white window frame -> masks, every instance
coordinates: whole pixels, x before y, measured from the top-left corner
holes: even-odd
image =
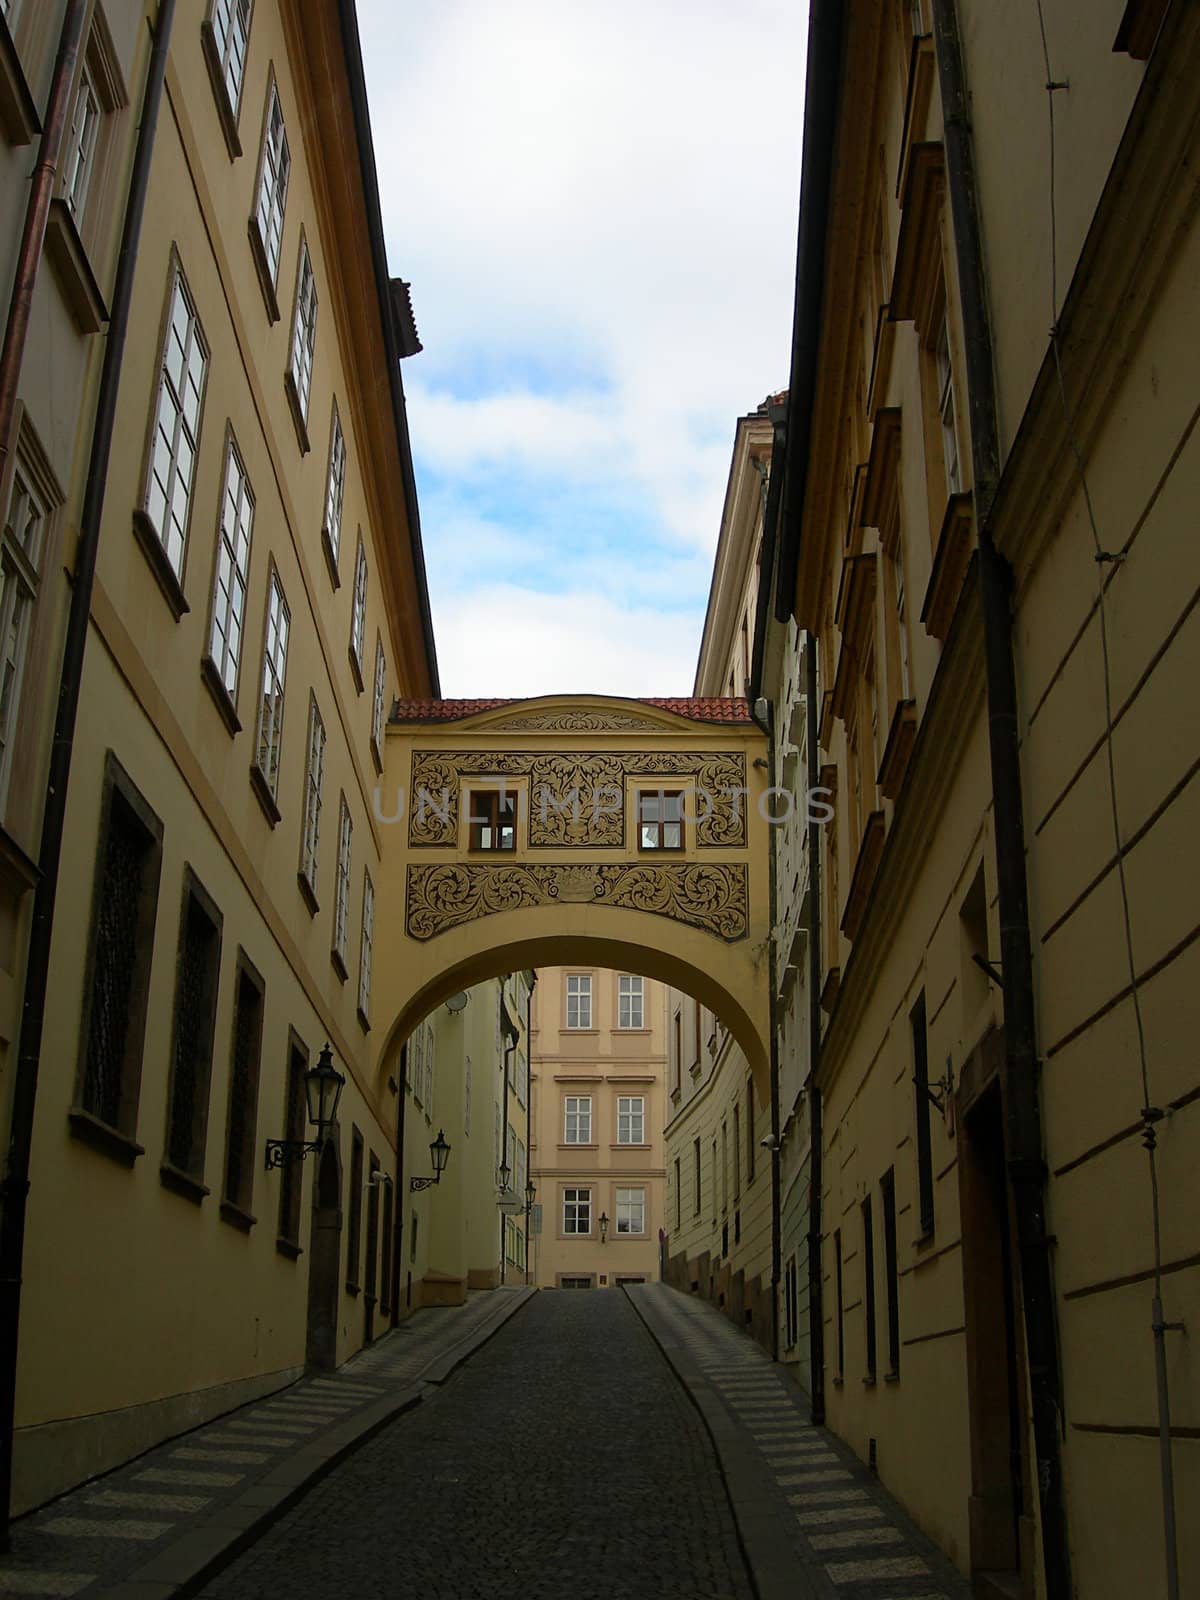
[[[273,288],[277,287],[291,165],[290,148],[277,84],[272,74],[264,129],[254,219],[269,281]]]
[[[638,975],[619,974],[618,979],[618,1029],[640,1030],[644,1028],[644,979]]]
[[[956,406],[953,364],[950,339],[949,310],[943,312],[939,334],[934,353],[938,389],[937,402],[942,439],[947,495],[954,495],[962,491],[962,474],[956,422]]]
[[[41,565],[54,507],[17,445],[0,540],[0,814],[6,806],[26,672],[29,645],[40,585]]]
[[[565,1236],[590,1236],[592,1231],[591,1223],[592,1191],[590,1186],[565,1187],[562,1192],[562,1231]]]
[[[646,1192],[644,1186],[618,1187],[615,1192],[616,1231],[618,1235],[644,1235],[646,1231]],[[636,1220],[638,1226],[633,1225]]]
[[[356,559],[351,624],[350,651],[361,683],[366,624],[368,569],[364,543],[360,532],[358,537]]]
[[[337,868],[332,950],[344,967],[351,877],[353,824],[349,807],[343,792],[340,797]]]
[[[347,459],[346,442],[335,397],[333,402],[323,530],[335,570],[339,560]]]
[[[94,167],[104,109],[89,62],[84,56],[63,149],[61,194],[77,226],[81,227]]]
[[[592,1030],[592,978],[590,974],[568,974],[566,978],[566,1028],[572,1030]]]
[[[218,517],[218,534],[209,646],[209,656],[221,685],[236,705],[243,642],[255,505],[254,493],[231,428],[227,435],[225,461]]]
[[[370,1014],[369,1010],[373,956],[373,940],[375,897],[373,884],[369,872],[364,868],[363,897],[360,941],[360,961],[358,1003],[358,1010],[362,1019],[367,1020]]]
[[[590,1145],[592,1141],[592,1118],[593,1114],[592,1099],[590,1095],[564,1097],[564,1145]]]
[[[319,856],[320,823],[323,800],[324,761],[327,738],[325,727],[314,695],[310,695],[308,738],[306,766],[304,817],[302,833],[300,873],[315,897]]]
[[[381,636],[377,634],[377,643],[373,689],[372,722],[371,738],[377,760],[382,761],[382,744],[386,691],[386,675],[387,671],[386,658]]]
[[[311,395],[318,305],[315,276],[306,240],[302,236],[299,256],[288,373],[301,420],[306,424]]]
[[[245,65],[253,13],[253,0],[211,0],[208,18],[222,83],[231,112],[237,118],[245,75]]]
[[[640,1145],[645,1143],[645,1096],[619,1096],[617,1102],[618,1144]]]
[[[290,613],[278,571],[272,563],[270,571],[264,633],[262,690],[257,732],[256,767],[272,798],[277,800],[281,754],[287,659],[290,630]]]
[[[158,368],[158,379],[142,509],[160,543],[174,578],[182,585],[196,460],[199,448],[209,351],[194,301],[178,258],[172,261],[165,325]],[[180,354],[177,363],[171,359],[176,346]],[[167,474],[165,484],[158,469],[161,465]]]

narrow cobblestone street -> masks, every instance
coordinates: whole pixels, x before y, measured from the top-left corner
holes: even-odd
[[[648,1596],[696,1600],[738,1600],[751,1594],[725,1489],[704,1425],[623,1293],[540,1293],[433,1398],[389,1426],[316,1485],[267,1535],[202,1591],[207,1597],[285,1594],[292,1600],[366,1600],[386,1596],[421,1596],[423,1600],[539,1600],[642,1600]]]

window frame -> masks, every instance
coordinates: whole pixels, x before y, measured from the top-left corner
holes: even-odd
[[[370,997],[373,957],[375,899],[374,886],[368,869],[364,866],[363,892],[360,925],[360,955],[357,1015],[361,1026],[367,1031],[370,1027]]]
[[[304,1141],[307,1116],[305,1078],[310,1058],[309,1050],[294,1028],[289,1028],[286,1065],[284,1077],[283,1138],[297,1142]],[[303,1253],[300,1243],[304,1167],[301,1161],[285,1161],[280,1171],[276,1237],[276,1251],[294,1261]]]
[[[305,234],[302,227],[299,247],[288,362],[284,377],[284,385],[302,455],[311,449],[307,426],[315,368],[315,345],[319,304],[314,267]]]
[[[221,912],[189,864],[184,867],[176,964],[176,978],[172,1009],[172,1037],[163,1148],[160,1175],[163,1184],[199,1202],[211,1191],[204,1183],[215,1042],[215,1029],[220,983],[223,920]],[[193,910],[208,924],[212,938],[204,984],[203,1011],[193,1066],[194,1081],[188,1150],[184,1159],[176,1135],[177,1094],[180,1070],[182,1002],[181,994],[185,976],[185,958]]]
[[[615,1234],[630,1237],[645,1237],[647,1233],[647,1213],[646,1190],[645,1185],[621,1186],[614,1186],[614,1194]],[[622,1206],[630,1209],[630,1225],[633,1220],[632,1207],[636,1206],[640,1215],[640,1227],[622,1226]],[[621,1196],[635,1196],[641,1196],[637,1201],[623,1200]]]
[[[640,974],[618,974],[617,997],[617,1027],[619,1031],[645,1031],[645,980]],[[627,1008],[629,1020],[624,1020]],[[623,1002],[629,1001],[628,1009]],[[636,1011],[637,1021],[633,1020]]]
[[[567,973],[565,977],[564,1002],[564,1030],[575,1032],[588,1032],[595,1031],[593,1024],[593,990],[592,973]],[[575,1014],[576,1020],[572,1021],[572,1000],[576,1001]],[[586,1020],[584,1020],[585,1010],[584,1001],[586,1001]]]
[[[254,0],[209,0],[207,12],[201,24],[201,41],[219,121],[231,161],[243,154],[239,128],[240,116],[254,12]],[[235,91],[230,93],[230,64],[234,57],[235,26],[239,15],[245,11],[240,73],[236,76]],[[223,40],[218,32],[217,19],[222,9],[228,13],[228,26]]]
[[[251,773],[256,793],[273,828],[281,816],[277,801],[280,771],[282,764],[282,740],[286,701],[286,677],[290,640],[290,611],[278,569],[272,559],[270,563],[264,617],[260,695],[256,725],[256,741]],[[269,752],[273,757],[273,770],[263,764],[263,741],[269,725],[270,738]],[[275,653],[283,658],[277,665],[272,649],[273,601],[278,597],[278,619],[274,627]],[[277,687],[273,680],[277,672]]]
[[[227,423],[223,467],[218,503],[215,546],[208,629],[208,647],[201,667],[230,733],[237,733],[241,726],[237,713],[241,665],[243,660],[256,501],[252,485],[231,424]],[[235,470],[241,477],[235,510],[237,540],[230,539],[226,524],[231,477]],[[236,625],[237,643],[230,648],[230,619],[233,609],[232,579],[241,580],[241,602]],[[231,590],[221,599],[223,557],[229,563]],[[239,563],[238,554],[243,530],[241,524],[245,503],[249,507],[244,533],[244,565]],[[223,613],[226,630],[218,654],[216,633]],[[233,658],[233,683],[229,683],[228,663]]]
[[[563,1238],[592,1237],[593,1188],[589,1185],[563,1186],[560,1217]],[[587,1227],[579,1227],[581,1210]]]
[[[269,69],[260,144],[259,160],[253,194],[253,204],[248,224],[251,251],[270,323],[279,322],[278,282],[283,253],[283,244],[292,162],[285,115],[273,64]],[[277,107],[281,141],[275,141],[276,153],[270,162],[273,134],[273,112]],[[272,227],[278,212],[277,238]],[[268,177],[271,185],[269,197],[267,193]]]
[[[364,1138],[357,1125],[351,1123],[351,1154],[349,1196],[347,1227],[347,1246],[344,1288],[347,1293],[357,1296],[361,1291],[362,1243],[362,1204],[364,1157]],[[416,1226],[416,1213],[414,1212],[414,1235]]]
[[[305,769],[305,796],[303,810],[298,878],[301,889],[312,914],[319,908],[317,885],[325,757],[328,738],[315,693],[310,690],[308,729]]]
[[[518,796],[516,791],[493,788],[467,788],[465,813],[468,826],[468,848],[472,853],[493,854],[499,853],[510,854],[517,849]],[[484,842],[489,836],[495,842]]]
[[[624,1146],[641,1146],[647,1143],[645,1136],[646,1106],[646,1095],[641,1095],[617,1096],[617,1144]],[[623,1137],[623,1120],[627,1120],[629,1129],[629,1138]],[[633,1138],[635,1126],[641,1137]],[[629,1106],[629,1111],[622,1111],[623,1106]],[[634,1112],[635,1103],[638,1109]]]
[[[637,851],[647,853],[682,853],[686,848],[685,810],[683,790],[653,789],[637,789],[636,794]],[[664,816],[648,818],[645,813],[646,804],[651,801],[662,804]],[[671,828],[678,828],[678,837],[675,843],[666,842],[665,831]],[[678,817],[669,816],[665,813],[669,802],[678,802]],[[656,831],[648,841],[647,834],[652,829]]]
[[[365,647],[369,570],[361,528],[357,535],[354,583],[351,608],[351,624],[348,650],[351,669],[357,691],[360,695],[364,689],[363,666],[363,655]]]
[[[383,764],[383,733],[385,718],[387,675],[387,661],[381,633],[377,632],[372,701],[372,724],[370,740],[372,754],[377,773],[382,772]]]
[[[348,470],[348,449],[340,418],[336,395],[332,398],[329,446],[326,477],[326,490],[322,524],[322,545],[334,590],[340,587],[340,553],[346,482]]]
[[[220,1214],[222,1219],[248,1233],[257,1220],[253,1212],[254,1178],[256,1171],[257,1117],[260,1088],[265,1006],[265,982],[243,948],[239,948],[236,957],[231,1027]],[[247,1073],[242,1087],[238,1074],[239,1028],[242,1016],[243,996],[254,995],[254,1013],[251,1019]],[[244,1093],[244,1102],[239,1113],[242,1123],[240,1131],[235,1126],[235,1104],[239,1093]]]
[[[589,1147],[593,1144],[594,1118],[593,1096],[589,1095],[563,1095],[563,1146],[580,1147]],[[574,1119],[576,1137],[571,1138],[572,1119]],[[586,1130],[586,1137],[580,1137],[581,1130]]]
[[[331,958],[342,982],[346,981],[348,974],[346,963],[346,944],[352,869],[353,833],[353,819],[344,791],[339,793],[338,849]]]

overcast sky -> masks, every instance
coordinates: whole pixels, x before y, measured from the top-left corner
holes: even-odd
[[[398,7],[393,0],[358,0],[391,272],[409,280],[423,352],[403,364],[443,694],[471,697],[585,691],[649,696],[690,693],[736,419],[787,382],[802,129],[806,9],[801,0],[443,0]]]

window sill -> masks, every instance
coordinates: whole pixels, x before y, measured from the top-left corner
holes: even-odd
[[[211,22],[207,19],[202,23],[201,32],[203,53],[211,84],[218,118],[231,161],[240,158],[243,152],[238,130],[238,113],[230,104],[223,75],[219,51]]]
[[[935,1231],[932,1227],[924,1231],[913,1240],[913,1247],[919,1251],[925,1251],[931,1248],[935,1242]]]
[[[171,566],[154,523],[144,510],[138,509],[133,512],[132,521],[133,530],[176,621],[190,611],[180,580]]]
[[[596,1143],[564,1143],[559,1144],[557,1148],[561,1151],[581,1151],[598,1152],[600,1146]]]
[[[361,1285],[347,1280],[344,1285],[344,1292],[356,1298],[361,1293]]]
[[[883,1380],[885,1384],[894,1384],[899,1382],[900,1378],[900,1374],[898,1370],[885,1372]]]
[[[45,234],[45,247],[77,330],[84,335],[96,334],[108,320],[108,311],[70,208],[61,197],[55,197],[51,203]]]
[[[249,768],[251,787],[272,829],[278,824],[282,816],[267,779],[260,766],[255,761]]]
[[[274,324],[280,320],[280,312],[275,289],[256,217],[252,216],[248,222],[248,232],[251,252],[270,323]]]
[[[572,1036],[598,1036],[600,1029],[592,1027],[574,1027],[567,1024],[561,1031]],[[484,854],[494,853],[492,852],[480,852]]]
[[[644,1026],[620,1026],[619,1023],[613,1031],[623,1036],[636,1035],[645,1035],[650,1034],[653,1030]]]
[[[145,1153],[144,1147],[131,1137],[106,1123],[80,1106],[74,1106],[67,1112],[72,1135],[100,1153],[131,1169],[139,1156]]]
[[[343,955],[334,947],[330,952],[331,964],[340,981],[344,984],[348,977],[348,970]]]
[[[201,660],[201,674],[219,713],[231,735],[235,735],[241,731],[241,724],[237,715],[235,701],[222,680],[219,669],[211,656],[206,654]]]
[[[834,1387],[839,1389],[843,1387],[845,1382],[843,1375],[837,1374],[832,1377],[831,1381]]]
[[[348,657],[352,676],[357,693],[361,695],[364,689],[364,684],[361,661],[355,651],[353,644],[348,646]]]
[[[370,740],[370,747],[371,755],[377,776],[382,774],[383,768],[383,760],[378,738],[372,733]]]
[[[220,1205],[220,1213],[221,1219],[240,1231],[248,1235],[257,1221],[256,1216],[244,1210],[234,1202],[224,1199]]]
[[[306,418],[292,372],[288,370],[284,376],[284,387],[296,433],[298,442],[302,455],[308,454],[311,448]]]
[[[340,588],[340,574],[338,568],[338,557],[327,527],[323,525],[321,532],[321,544],[332,586],[335,591]]]
[[[9,144],[13,146],[27,146],[41,130],[37,109],[7,22],[0,16],[0,125]]]
[[[371,1025],[368,1015],[360,1005],[356,1009],[356,1014],[359,1025],[364,1033],[370,1033]]]
[[[297,872],[297,881],[302,897],[311,915],[315,916],[319,910],[319,902],[314,888],[306,874],[302,871]]]
[[[303,1249],[296,1241],[277,1235],[275,1246],[277,1253],[293,1261],[298,1260],[303,1253]]]
[[[197,1205],[201,1204],[211,1191],[202,1181],[176,1167],[165,1159],[160,1165],[160,1181],[162,1186]]]
[[[632,1151],[643,1152],[648,1151],[652,1149],[652,1145],[645,1142],[617,1142],[610,1144],[610,1150]]]
[[[864,1388],[871,1388],[876,1386],[876,1377],[872,1373],[864,1376],[861,1381]]]

